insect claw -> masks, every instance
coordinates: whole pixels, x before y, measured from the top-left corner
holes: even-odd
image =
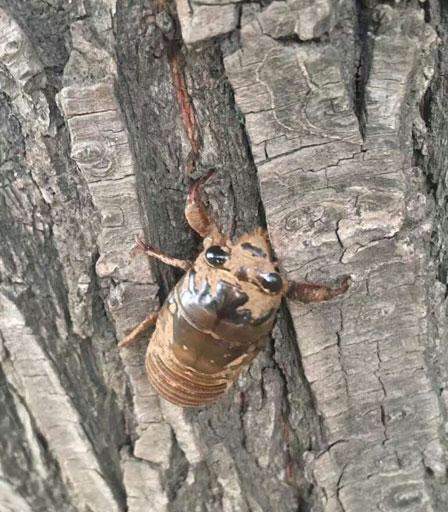
[[[189,190],[185,212],[185,216],[191,228],[199,234],[203,239],[212,234],[214,239],[221,239],[222,237],[216,224],[210,217],[202,200],[200,192],[206,182],[216,173],[216,169],[210,169],[207,174],[194,181]]]
[[[187,201],[191,204],[196,203],[200,200],[199,196],[200,190],[207,181],[216,173],[216,169],[210,169],[207,174],[201,177],[194,181],[190,188],[188,195]]]
[[[133,258],[137,256],[137,255],[141,253],[145,253],[146,249],[147,249],[146,244],[142,241],[138,235],[135,235],[135,244],[131,250],[130,253],[130,257]]]
[[[141,249],[143,251],[147,250],[149,248],[140,238],[136,237],[136,248]]]
[[[352,277],[350,276],[346,276],[342,279],[341,288],[346,287],[348,288],[352,283]]]
[[[341,290],[341,294],[346,292],[349,288],[352,282],[352,279],[350,275],[347,275],[342,278],[341,284],[339,288]]]
[[[327,301],[346,293],[349,288],[351,281],[351,276],[345,276],[342,281],[340,286],[335,288],[314,283],[302,282],[290,282],[287,294],[288,297],[293,300],[297,300],[304,303]]]

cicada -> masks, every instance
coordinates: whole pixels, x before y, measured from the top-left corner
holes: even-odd
[[[120,348],[130,345],[146,330],[155,325],[146,353],[146,367],[149,381],[163,398],[180,406],[199,406],[214,403],[232,386],[243,368],[247,367],[263,347],[269,338],[283,296],[304,302],[318,302],[331,299],[346,292],[350,280],[346,276],[339,287],[332,288],[318,284],[291,282],[282,276],[273,257],[266,230],[259,228],[233,241],[230,236],[223,235],[209,215],[201,197],[203,183],[214,173],[210,173],[196,181],[190,189],[184,214],[189,224],[203,239],[203,248],[194,262],[172,258],[139,240],[136,247],[147,255],[184,270],[185,274],[169,294],[159,312],[152,313],[118,344]]]

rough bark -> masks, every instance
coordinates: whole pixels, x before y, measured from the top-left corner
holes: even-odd
[[[93,511],[322,512],[445,512],[448,507],[446,454],[448,383],[446,288],[448,264],[447,216],[448,8],[443,0],[391,2],[368,0],[292,0],[251,3],[177,0],[176,5],[148,0],[0,1],[0,510],[11,512]],[[236,234],[266,224],[276,256],[290,279],[331,282],[349,273],[353,283],[345,297],[320,305],[283,304],[270,343],[220,404],[186,411],[162,401],[151,389],[144,374],[145,341],[118,354],[116,341],[162,301],[180,274],[143,257],[128,258],[135,235],[142,233],[149,242],[176,257],[193,257],[199,245],[184,221],[183,210],[189,180],[213,167],[219,172],[206,189],[211,209],[224,227],[235,225]]]

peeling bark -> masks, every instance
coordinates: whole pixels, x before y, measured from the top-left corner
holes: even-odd
[[[443,1],[295,0],[249,3],[234,1],[153,2],[149,0],[4,1],[0,1],[0,407],[0,509],[10,512],[95,511],[322,512],[394,511],[444,512],[448,506],[446,454],[447,362],[446,283],[447,279],[446,170],[448,8]],[[178,271],[129,253],[136,234],[175,257],[194,258],[199,243],[185,224],[183,211],[189,180],[215,167],[218,175],[206,187],[209,205],[222,227],[241,233],[265,224],[284,272],[292,279],[331,282],[350,274],[353,283],[347,295],[321,305],[283,304],[269,344],[220,404],[185,411],[160,399],[147,382],[144,367],[145,341],[118,354],[116,342],[151,310],[157,309],[179,277]]]

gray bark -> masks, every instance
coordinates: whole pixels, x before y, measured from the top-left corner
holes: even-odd
[[[446,445],[448,396],[446,292],[448,262],[447,209],[448,8],[443,0],[380,2],[372,0],[277,0],[270,2],[176,1],[176,6],[153,1],[75,0],[0,0],[0,512],[149,512],[293,512],[435,512],[448,510]],[[180,274],[143,256],[128,258],[137,233],[172,256],[193,258],[199,246],[182,216],[189,179],[215,167],[218,176],[206,189],[212,211],[224,228],[234,223],[238,234],[265,224],[281,266],[290,279],[329,282],[348,274],[353,278],[349,292],[338,300],[316,305],[283,304],[269,345],[221,402],[213,406],[185,411],[162,400],[149,388],[144,369],[145,341],[118,354],[116,342],[149,311],[157,308]]]

